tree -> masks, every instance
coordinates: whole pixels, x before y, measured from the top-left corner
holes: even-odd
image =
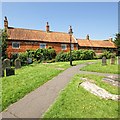
[[[2,60],[6,58],[7,56],[6,49],[7,51],[7,44],[6,40],[8,37],[6,30],[7,29],[3,30],[0,30],[0,36],[1,40],[0,43],[1,47],[2,51],[1,49],[2,53],[1,54],[3,55],[1,56],[2,58]]]
[[[114,42],[116,45],[118,49],[118,56],[120,53],[120,33],[118,33],[115,35],[115,39]]]
[[[115,39],[114,42],[119,49],[120,47],[120,33],[118,33],[115,35]]]

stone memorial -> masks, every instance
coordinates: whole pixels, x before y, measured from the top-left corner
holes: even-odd
[[[4,58],[3,65],[3,69],[7,69],[5,68],[10,67],[10,61],[7,57],[5,60]]]
[[[4,77],[4,70],[2,70],[2,77]]]
[[[16,75],[15,74],[15,69],[14,68],[6,67],[6,76]]]
[[[27,62],[28,64],[32,64],[33,62],[32,58],[27,58]]]
[[[21,61],[18,57],[15,61],[15,69],[17,69],[21,68]]]
[[[104,55],[102,58],[102,65],[107,65],[106,57]]]
[[[115,57],[113,55],[111,58],[111,64],[115,64]]]
[[[2,69],[0,69],[0,77],[4,77],[4,70]]]

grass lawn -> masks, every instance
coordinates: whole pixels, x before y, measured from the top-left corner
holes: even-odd
[[[118,65],[117,64],[113,65],[110,64],[110,60],[106,60],[109,61],[106,63],[108,63],[106,66],[102,66],[101,61],[97,62],[97,63],[86,66],[82,68],[81,69],[81,70],[88,71],[96,72],[105,73],[109,73],[118,74],[119,73],[120,75],[120,71],[118,71]],[[120,66],[119,65],[119,67],[120,67]]]
[[[17,73],[13,76],[5,77],[2,78],[2,110],[3,110],[9,106],[11,104],[17,101],[23,97],[30,92],[34,90],[45,83],[46,82],[56,76],[65,69],[69,68],[70,67],[69,62],[55,62],[57,63],[41,64],[30,64],[32,65],[22,67],[22,68],[15,71]],[[80,60],[82,61],[74,61],[73,64],[79,64],[84,63],[89,61],[84,61]],[[63,70],[56,68],[64,68]],[[94,60],[93,60],[92,61],[96,61]],[[92,60],[88,60],[90,61]]]
[[[101,78],[103,78],[95,75],[85,75],[79,74],[81,75],[76,75],[65,88],[60,94],[56,100],[53,105],[50,106],[50,107],[43,116],[45,118],[118,118],[118,102],[116,101],[101,99],[98,97],[92,94],[80,86],[79,88],[78,86],[79,82],[81,82],[80,78],[82,77],[86,77],[90,79],[91,77],[95,82],[96,83],[100,85],[98,86],[105,87],[106,87],[106,90],[108,90],[112,93],[116,93],[118,92],[116,88],[112,87],[109,87],[111,86],[106,84],[104,85],[101,84],[105,84],[100,81]],[[107,88],[108,87],[110,88]]]

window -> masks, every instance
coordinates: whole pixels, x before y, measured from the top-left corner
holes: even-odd
[[[40,48],[42,49],[46,48],[46,43],[40,43]]]
[[[71,50],[74,50],[74,44],[71,44]]]
[[[17,49],[21,48],[20,47],[20,42],[12,42],[12,48]]]
[[[76,44],[76,48],[78,49],[78,44]]]
[[[61,46],[62,50],[66,50],[67,49],[67,45],[65,44],[61,44]]]

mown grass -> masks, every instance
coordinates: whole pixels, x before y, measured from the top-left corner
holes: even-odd
[[[81,77],[86,77],[91,78],[91,76],[93,80],[97,81],[97,83],[101,81],[98,79],[103,78],[95,75],[84,75],[80,74],[82,75],[76,75],[60,94],[59,96],[54,103],[46,112],[43,116],[43,118],[118,118],[118,102],[116,101],[101,99],[98,97],[85,90],[84,88],[80,86],[78,88],[79,83],[83,81],[80,80]],[[111,92],[113,93],[117,93],[117,89],[114,89],[114,87],[111,87]],[[106,87],[108,87],[107,84]]]
[[[3,110],[13,103],[17,101],[23,97],[27,94],[34,90],[45,83],[46,82],[56,76],[61,72],[66,69],[70,67],[69,62],[55,62],[57,63],[41,64],[30,64],[32,65],[22,67],[22,68],[15,71],[15,75],[14,76],[4,77],[2,79],[2,110]],[[82,61],[74,61],[73,64],[79,64],[87,62],[90,62],[88,61],[84,61],[80,60]],[[63,68],[63,70],[59,69],[56,68]],[[93,59],[92,61],[94,61]]]
[[[89,71],[95,72],[106,73],[119,74],[120,74],[120,71],[118,69],[120,66],[117,65],[119,64],[112,65],[110,64],[110,60],[107,60],[107,65],[104,65],[104,67],[101,63],[101,61],[97,62],[97,63],[86,66],[80,69],[80,70]]]

